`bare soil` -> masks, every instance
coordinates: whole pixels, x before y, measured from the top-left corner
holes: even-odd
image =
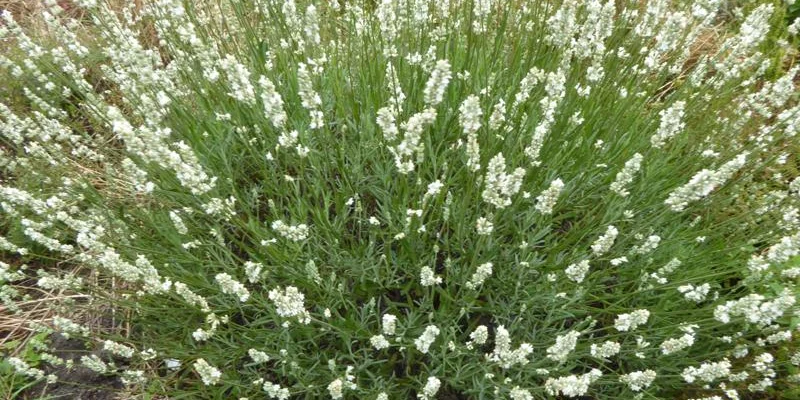
[[[50,348],[55,355],[67,360],[74,360],[75,366],[69,370],[62,366],[55,367],[51,366],[44,367],[45,373],[52,373],[58,376],[58,382],[52,384],[40,383],[23,393],[21,399],[55,399],[98,400],[112,400],[117,398],[117,394],[123,387],[121,383],[117,378],[102,375],[80,365],[81,356],[94,354],[101,355],[96,352],[92,352],[86,349],[83,342],[78,339],[67,339],[59,334],[53,334],[50,338],[51,343]]]

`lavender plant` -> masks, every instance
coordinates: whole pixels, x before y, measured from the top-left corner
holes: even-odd
[[[800,181],[796,173],[800,108],[790,50],[798,41],[778,2],[761,2],[728,14],[722,1],[601,1],[394,0],[331,2],[297,0],[213,1],[156,0],[116,7],[99,0],[76,0],[68,13],[63,3],[48,0],[37,31],[24,28],[10,12],[2,12],[0,65],[17,100],[0,103],[0,205],[2,224],[0,278],[6,313],[24,313],[20,300],[30,290],[77,295],[28,328],[86,341],[97,351],[72,362],[43,349],[41,368],[14,357],[6,360],[25,379],[56,382],[64,368],[84,368],[119,379],[131,393],[190,398],[348,398],[371,399],[498,398],[520,400],[557,397],[738,399],[763,393],[789,397],[800,378],[798,279],[800,272]],[[88,326],[81,316],[100,305],[114,314],[112,330]]]

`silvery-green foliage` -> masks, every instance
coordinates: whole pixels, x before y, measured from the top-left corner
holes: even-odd
[[[45,2],[36,24],[19,23],[10,12],[2,12],[0,71],[9,83],[0,107],[0,255],[0,297],[9,312],[25,311],[18,282],[80,300],[60,303],[37,328],[93,343],[98,353],[75,359],[83,367],[120,379],[131,391],[190,398],[512,398],[736,398],[787,391],[798,376],[796,277],[800,276],[800,181],[793,166],[800,127],[796,68],[780,59],[797,35],[782,37],[782,9],[768,1],[731,11],[720,1],[575,1],[423,0],[329,1],[291,0],[155,1],[117,5],[84,0],[65,10],[62,2]],[[8,364],[25,379],[58,380],[47,368],[68,362],[45,351],[41,368],[11,357]],[[121,323],[114,336],[89,324],[104,303]]]

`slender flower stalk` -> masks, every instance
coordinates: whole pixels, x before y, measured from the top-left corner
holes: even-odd
[[[800,113],[796,51],[800,21],[790,20],[792,7],[767,1],[736,8],[721,0],[579,0],[505,2],[494,0],[377,0],[368,2],[304,0],[203,1],[161,0],[116,5],[94,0],[50,1],[0,12],[0,308],[17,344],[4,372],[15,386],[57,390],[64,375],[48,373],[77,367],[134,397],[273,399],[305,398],[424,399],[454,397],[528,400],[543,398],[693,398],[711,400],[792,394],[800,380],[797,279],[800,275],[800,185],[795,150],[800,146]],[[65,355],[60,337],[87,345]]]

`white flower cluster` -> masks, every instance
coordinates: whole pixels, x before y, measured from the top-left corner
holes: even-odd
[[[590,268],[589,260],[583,260],[582,262],[570,264],[565,270],[565,273],[568,278],[569,279],[577,283],[581,283],[585,278]]]
[[[473,11],[474,18],[472,26],[473,30],[476,34],[480,34],[486,32],[487,28],[487,17],[491,12],[496,0],[478,0],[474,2]]]
[[[254,88],[251,82],[251,74],[249,70],[233,56],[229,54],[224,58],[219,60],[219,66],[227,75],[229,87],[231,91],[227,94],[235,99],[248,105],[254,105],[256,101],[255,92]]]
[[[282,317],[291,318],[296,317],[300,323],[305,324],[310,323],[310,314],[305,310],[304,301],[305,297],[295,286],[287,286],[283,291],[276,289],[271,290],[268,294],[268,298],[275,303],[277,313]]]
[[[54,316],[52,320],[53,325],[56,331],[60,332],[60,334],[66,338],[70,338],[72,335],[83,336],[89,336],[89,329],[86,327],[76,323],[70,319],[58,316]]]
[[[312,77],[305,63],[298,63],[297,77],[299,89],[298,93],[301,99],[302,105],[307,111],[308,109],[311,118],[310,129],[319,129],[323,127],[324,123],[324,116],[321,108],[322,106],[322,100],[319,94],[314,90],[313,85]]]
[[[598,379],[602,376],[602,372],[597,369],[594,369],[582,375],[573,375],[556,378],[548,378],[545,383],[545,389],[548,394],[552,396],[556,396],[560,394],[566,396],[571,397],[584,396],[588,391],[589,385]]]
[[[685,125],[683,119],[685,114],[684,109],[686,105],[684,101],[678,101],[670,107],[659,112],[661,118],[660,125],[656,133],[651,138],[652,147],[659,148],[663,147],[666,142],[682,130],[684,129]]]
[[[771,26],[770,21],[775,9],[774,5],[766,3],[757,7],[746,17],[739,30],[739,34],[729,38],[720,47],[726,50],[724,59],[713,64],[714,69],[721,73],[724,79],[718,79],[714,86],[721,86],[727,81],[741,76],[742,72],[754,66],[763,56],[759,51],[752,52],[767,38]]]
[[[492,270],[493,264],[490,262],[489,262],[479,265],[475,273],[471,276],[470,281],[467,282],[465,286],[470,289],[474,289],[480,286],[484,283],[486,279],[492,275]]]
[[[434,325],[428,325],[424,331],[414,342],[415,345],[418,350],[423,353],[428,353],[430,347],[438,336],[440,332],[439,328]]]
[[[518,193],[521,187],[524,176],[526,172],[524,168],[517,168],[510,174],[506,174],[506,161],[502,153],[499,153],[489,161],[486,175],[484,180],[485,184],[482,195],[483,200],[499,209],[502,209],[512,204],[511,197]]]
[[[387,88],[391,94],[390,105],[390,109],[395,118],[403,108],[403,103],[406,97],[406,96],[402,89],[396,69],[390,60],[386,68],[386,80]]]
[[[680,328],[685,332],[680,338],[673,338],[667,339],[662,343],[660,347],[662,354],[667,355],[677,352],[692,346],[695,341],[695,331],[698,326],[696,325],[691,325]]]
[[[131,358],[135,353],[135,349],[126,345],[109,340],[105,340],[103,343],[103,350],[108,351],[114,355],[126,358]]]
[[[523,389],[517,386],[511,389],[509,396],[512,400],[534,400],[533,396],[529,390]]]
[[[534,208],[543,215],[548,215],[553,213],[553,209],[557,202],[559,196],[564,187],[564,182],[560,179],[556,179],[551,182],[549,187],[542,192],[536,199],[536,204]]]
[[[621,257],[620,257],[612,259],[609,261],[612,266],[618,266],[628,262],[628,261],[627,257],[623,256]]]
[[[248,350],[248,354],[253,361],[253,362],[258,364],[266,362],[270,360],[270,358],[265,352],[252,348]]]
[[[501,325],[497,327],[495,334],[495,346],[493,353],[485,355],[488,360],[499,363],[502,368],[508,369],[516,365],[525,365],[530,361],[526,358],[533,352],[533,347],[528,343],[523,343],[516,349],[512,349],[510,334],[504,326]],[[483,330],[472,332],[477,335],[473,339],[477,344],[479,339],[485,341],[483,337]]]
[[[307,40],[313,44],[320,45],[321,41],[318,22],[319,18],[317,13],[316,8],[313,4],[309,4],[307,8],[304,17],[304,32]]]
[[[293,130],[291,131],[282,131],[278,138],[278,143],[276,146],[276,150],[282,148],[294,148],[296,153],[301,157],[306,157],[310,151],[308,147],[300,144],[299,141],[300,136],[298,130]]]
[[[435,275],[435,272],[428,266],[422,266],[420,273],[420,284],[425,287],[437,285],[441,284],[443,281],[441,277]]]
[[[27,363],[21,359],[17,357],[9,357],[6,361],[13,367],[16,373],[30,377],[34,379],[40,379],[44,377],[45,373],[40,369],[31,366]]]
[[[211,365],[205,360],[201,358],[196,360],[194,364],[194,369],[200,376],[202,380],[205,385],[216,385],[220,381],[222,374],[220,370],[216,368]]]
[[[766,257],[767,260],[772,263],[782,263],[787,261],[791,258],[800,254],[800,231],[792,235],[783,237],[776,243],[767,250]]]
[[[281,95],[278,93],[274,84],[268,77],[261,76],[258,82],[261,92],[260,96],[264,107],[264,115],[276,129],[284,130],[287,120],[287,115],[283,108],[283,101]]]
[[[288,389],[282,387],[278,384],[267,381],[265,381],[262,386],[262,390],[264,390],[270,399],[284,400],[288,400],[290,396],[290,393]]]
[[[715,319],[723,323],[730,323],[732,317],[743,317],[748,322],[765,326],[769,325],[782,316],[796,303],[796,297],[792,294],[790,289],[784,289],[780,296],[770,301],[766,301],[766,297],[755,293],[747,295],[737,300],[732,300],[717,306],[714,311],[714,315]]]
[[[434,399],[436,394],[439,390],[441,386],[441,381],[436,377],[432,376],[427,379],[426,383],[422,389],[422,393],[417,394],[418,399],[423,400],[429,400]]]
[[[382,317],[382,331],[384,335],[388,335],[390,336],[395,334],[397,317],[391,314],[384,314]]]
[[[184,235],[188,233],[188,229],[184,222],[177,211],[173,210],[169,212],[169,216],[178,233]]]
[[[353,366],[348,366],[345,375],[344,379],[338,378],[331,382],[327,387],[328,392],[332,399],[342,399],[344,396],[344,389],[356,390],[357,386],[354,382],[355,376],[351,374],[354,368]]]
[[[479,235],[485,236],[489,235],[493,232],[494,228],[493,224],[490,220],[485,217],[479,217],[476,222],[476,230]]]
[[[446,59],[437,61],[429,79],[426,84],[424,91],[424,98],[425,104],[432,107],[437,105],[442,102],[445,91],[450,81],[452,76],[450,64]]]
[[[499,129],[506,120],[506,115],[505,117],[506,109],[506,104],[503,99],[499,99],[497,103],[494,105],[492,113],[489,118],[489,123],[488,125],[490,130],[495,131]]]
[[[643,63],[645,68],[640,71],[658,71],[663,69],[669,65],[664,60],[664,55],[676,50],[681,44],[689,23],[689,19],[685,12],[667,12],[665,21],[662,28],[655,38],[656,42],[649,50]],[[672,65],[670,69],[671,72],[680,71],[676,65]],[[688,57],[688,50],[683,53]],[[674,62],[677,64],[678,60]]]
[[[173,285],[175,292],[179,295],[190,305],[199,307],[202,311],[207,313],[210,312],[210,308],[208,304],[206,299],[199,295],[191,291],[184,283],[180,282],[175,282]]]
[[[215,313],[210,313],[206,315],[206,323],[209,327],[208,329],[204,329],[200,328],[196,329],[192,334],[193,338],[197,341],[200,342],[209,340],[217,331],[220,325],[228,322],[228,317],[226,316],[218,317]]]
[[[640,170],[643,157],[640,153],[635,153],[625,164],[622,170],[617,173],[615,180],[610,186],[610,189],[622,197],[628,196],[629,194],[627,187],[633,180],[635,174]]]
[[[483,114],[478,97],[474,95],[469,95],[462,103],[459,109],[459,121],[467,138],[466,152],[468,157],[467,166],[471,171],[476,171],[480,169],[480,152],[479,145],[477,141],[477,132],[482,125],[481,118]]]
[[[752,392],[761,392],[765,391],[770,387],[774,385],[774,379],[777,374],[773,366],[775,359],[773,355],[769,353],[763,353],[755,357],[754,361],[751,365],[754,370],[761,375],[762,380],[748,385],[748,390]]]
[[[566,361],[570,354],[575,348],[580,332],[574,330],[562,335],[558,336],[554,345],[553,345],[546,349],[547,357],[551,360],[556,361],[561,363]]]
[[[381,321],[381,328],[384,335],[378,335],[372,336],[369,340],[370,344],[377,350],[382,350],[389,347],[389,340],[385,337],[394,335],[397,328],[397,317],[391,314],[383,314]]]
[[[402,111],[405,98],[405,94],[403,92],[398,79],[396,70],[391,62],[387,63],[386,77],[387,87],[391,95],[390,101],[389,105],[381,108],[377,111],[376,122],[383,132],[384,138],[388,141],[394,141],[399,134],[399,130],[396,123],[398,115]]]
[[[200,164],[192,149],[185,143],[181,141],[172,144],[173,149],[166,143],[166,139],[170,136],[171,132],[170,128],[156,129],[144,125],[134,128],[119,109],[113,106],[108,106],[105,111],[106,115],[104,119],[109,121],[112,131],[122,139],[128,151],[141,157],[146,161],[152,162],[165,168],[175,171],[177,177],[183,186],[195,195],[202,195],[213,189],[217,177],[209,177]]]
[[[272,229],[276,231],[279,235],[285,238],[295,242],[299,242],[304,240],[308,238],[309,229],[306,224],[293,225],[289,225],[280,220],[275,220],[271,225]]]
[[[250,298],[250,293],[246,287],[241,283],[233,278],[228,274],[224,273],[220,273],[215,276],[215,279],[220,286],[224,294],[232,294],[238,297],[240,302],[245,302]]]
[[[343,398],[343,392],[344,386],[343,382],[341,378],[338,378],[328,384],[327,389],[332,399],[337,400]]]
[[[600,345],[592,344],[590,348],[590,354],[594,357],[603,359],[611,357],[619,353],[622,346],[617,342],[611,341],[605,341]]]
[[[669,281],[666,276],[674,272],[678,267],[682,265],[682,261],[677,258],[673,258],[667,263],[663,266],[659,268],[656,272],[650,273],[648,278],[653,280],[660,284],[665,284]]]
[[[691,284],[682,285],[677,288],[678,291],[683,294],[686,299],[698,303],[703,302],[706,298],[709,292],[711,287],[709,283],[704,283],[704,284],[695,286]]]
[[[255,283],[259,280],[262,271],[264,267],[261,263],[257,263],[252,261],[246,261],[244,264],[244,270],[248,280],[251,283]]]
[[[221,216],[224,220],[228,220],[236,214],[234,208],[236,198],[232,196],[227,199],[215,198],[210,199],[207,203],[202,206],[203,209],[206,214],[214,216]]]
[[[477,345],[481,345],[485,344],[489,337],[488,328],[484,325],[479,325],[470,335],[470,340],[466,344],[467,349],[473,349]]]
[[[728,180],[740,169],[745,165],[746,159],[748,153],[742,153],[716,170],[703,169],[693,176],[688,183],[678,188],[671,192],[665,202],[672,211],[682,211],[687,207],[690,202],[696,201],[705,197]]]
[[[774,344],[782,342],[791,341],[792,339],[792,331],[780,331],[768,336],[765,341],[766,343],[770,344]]]
[[[546,42],[558,47],[568,47],[572,38],[579,26],[576,20],[578,4],[575,2],[566,2],[547,19],[547,35],[544,37]]]
[[[609,225],[606,230],[606,232],[597,239],[591,246],[591,248],[595,256],[600,256],[608,252],[613,245],[619,232],[615,226]]]
[[[536,67],[532,67],[521,81],[519,89],[515,96],[515,100],[512,106],[512,113],[515,113],[522,104],[529,99],[532,91],[539,83],[545,79],[545,72]]]
[[[438,195],[444,185],[440,180],[436,180],[436,181],[430,183],[427,187],[426,193],[425,193],[423,197],[427,199],[435,196]]]
[[[394,112],[392,107],[382,107],[377,111],[376,122],[383,132],[384,138],[388,141],[394,141],[400,133],[396,123],[397,114]]]
[[[10,242],[4,237],[0,236],[0,249],[14,253],[17,253],[21,255],[26,255],[29,253],[28,249],[18,246]],[[800,179],[798,179],[798,183],[800,183]]]
[[[310,2],[260,0],[207,7],[179,0],[156,0],[139,9],[114,10],[94,0],[76,0],[90,17],[73,20],[56,0],[48,0],[41,12],[49,41],[38,44],[5,12],[0,12],[0,40],[19,47],[0,56],[0,71],[20,86],[21,104],[0,105],[0,174],[13,188],[0,185],[0,211],[10,239],[0,238],[0,251],[19,253],[30,266],[0,264],[0,282],[34,278],[39,289],[65,292],[64,306],[78,305],[98,282],[125,281],[121,306],[148,307],[175,297],[174,317],[201,310],[205,322],[191,334],[201,354],[169,353],[169,336],[143,352],[57,315],[50,324],[65,337],[81,336],[101,346],[104,355],[138,361],[162,360],[173,373],[184,363],[205,384],[264,390],[263,398],[316,397],[389,399],[387,392],[432,400],[449,384],[468,395],[529,400],[541,397],[679,397],[714,390],[731,400],[799,379],[800,374],[783,378],[786,361],[800,367],[800,352],[785,351],[798,334],[789,321],[798,314],[794,281],[800,274],[800,179],[793,176],[791,148],[800,130],[796,67],[774,80],[774,50],[792,43],[774,37],[771,26],[784,13],[775,2],[731,11],[739,32],[720,43],[706,44],[724,0],[664,1],[565,0],[552,7],[533,2],[400,0]],[[275,282],[267,291],[273,319],[306,326],[268,332],[265,351],[244,347],[256,367],[225,374],[213,365],[233,366],[207,342],[213,337],[250,336],[240,324],[227,325],[231,302],[246,302],[263,281]],[[213,266],[214,286],[201,288],[175,281],[190,260],[214,258],[208,252],[245,263]],[[553,299],[565,316],[598,298],[614,307],[580,323],[564,325],[556,314],[528,311]],[[97,355],[85,355],[79,363],[95,372],[119,374],[125,384],[141,384],[151,371],[121,368]],[[0,300],[8,310],[42,304],[11,285],[0,285]],[[410,273],[420,266],[419,285],[398,304],[386,290]],[[348,201],[328,215],[323,179],[335,179]],[[560,219],[583,211],[604,223],[554,232]],[[719,223],[722,205],[753,205],[753,216]],[[417,383],[378,374],[413,360]],[[12,356],[7,363],[18,373],[41,380],[45,373]],[[736,268],[750,275],[730,290],[712,290]],[[482,301],[490,285],[520,309],[494,310],[505,302]],[[304,367],[327,358],[331,372],[303,380]],[[539,338],[515,348],[505,322],[530,338],[532,326]],[[319,212],[337,220],[311,232],[306,223]],[[675,214],[700,201],[709,206],[700,218]],[[681,271],[678,258],[664,264],[663,255],[677,250],[694,265]],[[319,346],[324,335],[358,339],[342,346]],[[267,227],[248,223],[263,213],[262,198],[273,213]],[[643,153],[666,168],[644,177]],[[725,257],[705,266],[721,242],[731,237]],[[551,343],[542,359],[532,363],[534,344]],[[91,281],[57,269],[79,264]],[[70,367],[72,362],[43,352],[42,361]],[[297,389],[298,393],[256,376],[257,370],[270,370],[269,378]],[[454,301],[455,307],[432,307],[431,295]],[[523,197],[533,209],[512,207],[528,177]],[[687,81],[679,90],[660,79],[671,75]],[[533,274],[542,274],[541,288],[522,287]],[[676,186],[681,165],[699,165]],[[322,276],[316,262],[342,264]],[[735,255],[755,252],[743,270]],[[718,339],[711,347],[697,344],[711,332]],[[335,368],[341,358],[352,364],[342,376]],[[644,146],[628,134],[645,128]],[[304,293],[315,301],[314,327]],[[659,306],[646,298],[649,292],[665,297]],[[604,292],[609,283],[633,292]],[[348,354],[350,344],[366,345],[370,348]],[[475,325],[463,349],[456,344]],[[540,171],[518,167],[524,158]],[[443,273],[430,267],[445,257]],[[403,358],[406,348],[423,354]],[[545,386],[528,386],[537,375]],[[482,315],[496,315],[491,326]]]
[[[525,153],[531,160],[532,165],[540,165],[539,156],[545,140],[552,126],[555,122],[555,113],[557,108],[561,101],[565,96],[566,92],[565,88],[566,78],[565,72],[560,69],[555,72],[548,73],[545,88],[547,96],[541,99],[540,103],[542,110],[542,117],[539,123],[535,128],[531,139],[531,143],[524,149]]]
[[[88,356],[85,355],[80,358],[81,365],[99,374],[105,374],[111,372],[113,365],[110,365],[105,362],[96,355],[94,354]]]
[[[615,328],[619,331],[624,332],[631,331],[635,330],[638,326],[645,324],[648,320],[650,315],[649,311],[645,309],[640,309],[634,311],[630,313],[622,314],[618,315],[615,321]]]
[[[422,161],[424,150],[422,140],[422,134],[425,128],[431,125],[436,120],[437,113],[434,108],[428,108],[411,116],[406,122],[401,125],[404,131],[403,140],[394,147],[389,148],[395,159],[395,165],[400,173],[407,174],[413,171],[415,167],[415,161]]]
[[[67,289],[71,287],[79,287],[82,283],[82,278],[76,277],[72,274],[65,275],[64,278],[59,278],[43,271],[39,271],[39,279],[36,284],[48,290],[58,289],[62,288]],[[0,262],[0,280],[7,282],[13,282],[22,280],[26,278],[26,275],[21,271],[12,271],[10,265],[1,261]]]
[[[389,341],[388,341],[384,335],[375,335],[371,337],[370,338],[370,343],[376,350],[380,350],[388,348],[390,345]]]
[[[650,252],[656,249],[661,241],[661,237],[657,235],[651,235],[644,239],[644,241],[640,245],[634,246],[631,250],[631,254],[645,254]]]
[[[155,188],[155,184],[147,179],[147,173],[136,165],[136,163],[129,158],[122,159],[121,165],[123,172],[133,185],[137,193],[146,194],[152,193]]]
[[[649,369],[642,371],[635,371],[624,375],[620,375],[619,380],[622,383],[627,384],[629,388],[633,391],[638,392],[649,387],[655,379],[657,375],[655,371]]]
[[[127,386],[138,385],[144,385],[147,381],[144,371],[140,370],[134,370],[130,369],[128,370],[122,371],[122,375],[120,376],[120,380],[123,384]]]
[[[723,361],[717,362],[704,362],[698,367],[688,367],[683,370],[681,375],[687,383],[693,383],[696,379],[708,383],[715,381],[713,380],[724,378],[730,375],[732,365],[727,359],[723,359]]]

